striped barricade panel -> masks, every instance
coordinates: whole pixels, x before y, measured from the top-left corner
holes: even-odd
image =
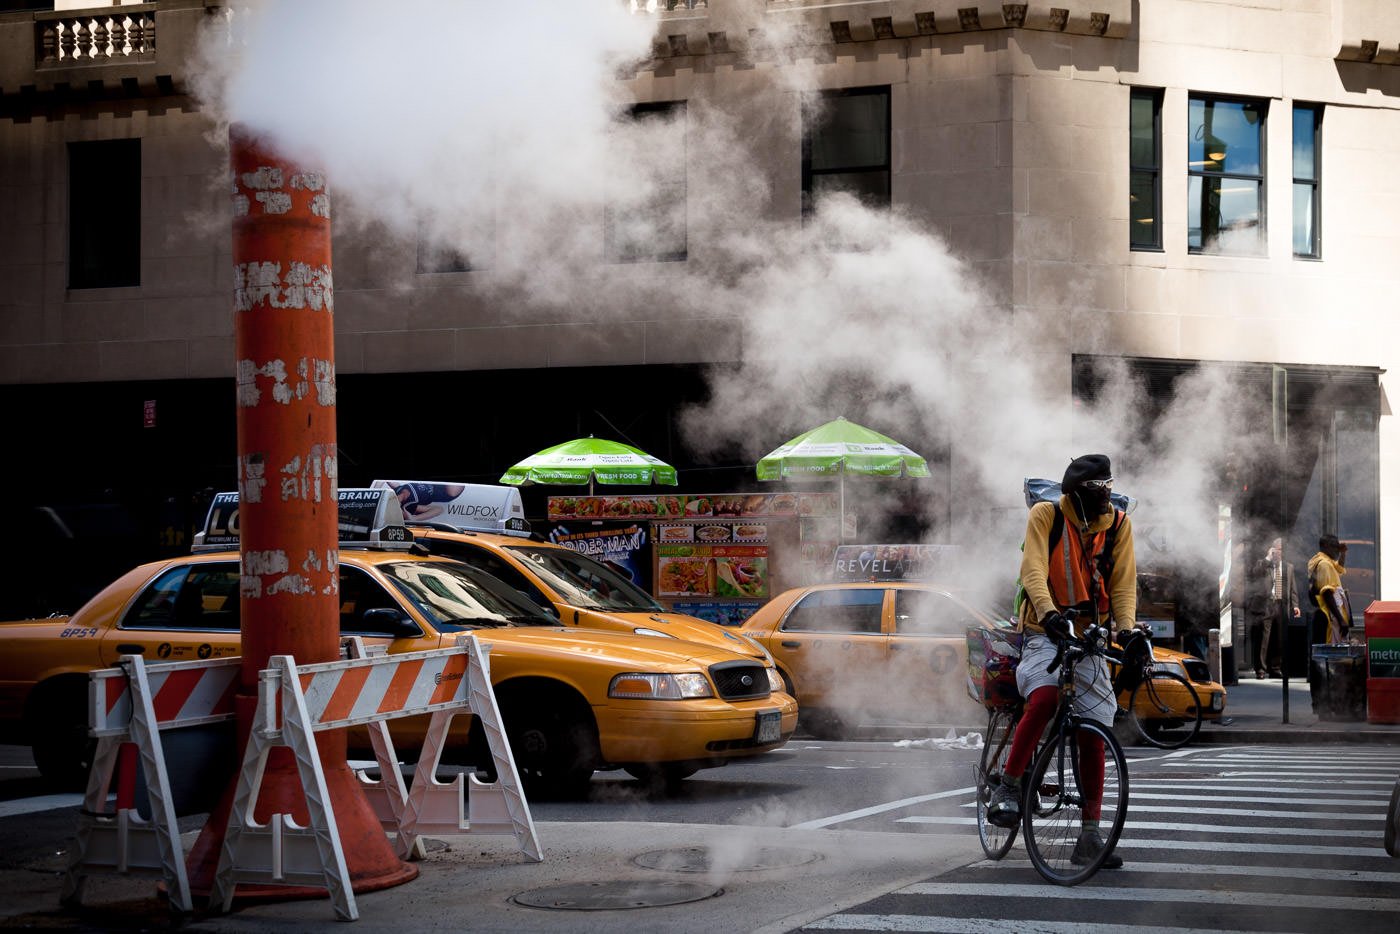
[[[415,715],[456,708],[465,710],[468,706],[467,668],[468,656],[465,648],[452,648],[299,666],[296,671],[314,731],[347,727],[410,714]]]
[[[234,696],[238,688],[241,659],[236,656],[214,660],[162,663],[145,666],[157,728],[164,729],[218,722],[234,717]],[[131,723],[133,698],[129,674],[123,667],[113,667],[92,672],[89,715],[92,735],[98,737],[123,735]]]

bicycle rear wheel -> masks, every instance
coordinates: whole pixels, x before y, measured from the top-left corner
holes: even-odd
[[[1022,822],[1026,847],[1032,863],[1043,879],[1061,885],[1076,885],[1093,876],[1116,845],[1125,822],[1128,803],[1128,778],[1126,762],[1121,746],[1110,730],[1093,721],[1072,722],[1065,733],[1050,738],[1042,747],[1028,775],[1027,799]],[[1106,842],[1104,848],[1084,859],[1076,855],[1086,803],[1082,786],[1077,737],[1087,731],[1101,738],[1104,745],[1104,779],[1099,828]]]
[[[1202,714],[1199,697],[1191,683],[1180,674],[1170,671],[1155,671],[1136,686],[1130,694],[1127,717],[1136,735],[1150,745],[1165,749],[1177,749],[1196,738],[1200,729]],[[1168,730],[1163,721],[1173,721],[1172,728]]]
[[[990,711],[982,755],[974,769],[977,798],[977,824],[980,842],[988,859],[997,860],[1002,859],[1011,848],[1017,835],[1017,828],[1003,828],[991,823],[987,818],[988,808],[992,789],[999,784],[1010,749],[1012,736],[1019,717],[1015,710],[995,708]]]

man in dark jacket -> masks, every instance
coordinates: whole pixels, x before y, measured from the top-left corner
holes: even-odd
[[[1258,679],[1281,677],[1281,657],[1284,625],[1287,619],[1301,619],[1301,608],[1297,590],[1294,564],[1283,561],[1283,543],[1281,538],[1274,538],[1266,554],[1254,563],[1252,579],[1252,588],[1247,604],[1254,650],[1253,655],[1255,674]]]

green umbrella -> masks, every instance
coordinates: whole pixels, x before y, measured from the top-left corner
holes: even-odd
[[[794,438],[760,459],[757,465],[757,477],[760,481],[822,479],[836,477],[840,485],[840,513],[844,533],[844,479],[847,474],[859,476],[926,478],[930,476],[926,460],[905,446],[884,435],[842,418],[838,418]]]
[[[639,485],[652,484],[677,485],[676,471],[673,467],[635,447],[591,436],[556,445],[530,456],[508,469],[500,479],[501,483],[512,485],[535,483],[558,485],[588,485],[591,495],[594,481],[604,485]]]

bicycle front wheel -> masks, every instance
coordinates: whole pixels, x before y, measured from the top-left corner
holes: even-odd
[[[1148,744],[1162,749],[1176,749],[1193,740],[1199,733],[1202,717],[1199,696],[1190,681],[1175,671],[1155,671],[1135,687],[1131,693],[1126,714],[1135,734]]]
[[[987,818],[991,792],[1000,782],[1009,752],[1017,718],[1010,709],[992,709],[989,715],[988,726],[981,757],[976,767],[975,782],[977,794],[977,824],[980,842],[988,859],[1001,860],[1011,848],[1017,835],[1017,827],[1004,828],[991,823]]]
[[[1027,777],[1027,799],[1022,822],[1025,844],[1032,863],[1043,879],[1061,885],[1076,885],[1093,876],[1116,845],[1125,822],[1128,803],[1128,773],[1123,749],[1110,730],[1093,721],[1072,722],[1064,733],[1050,738],[1042,747]],[[1095,813],[1095,763],[1080,763],[1079,745],[1081,735],[1099,738],[1104,746],[1103,779],[1098,805],[1100,829],[1106,845],[1099,851],[1080,847],[1083,821]]]

